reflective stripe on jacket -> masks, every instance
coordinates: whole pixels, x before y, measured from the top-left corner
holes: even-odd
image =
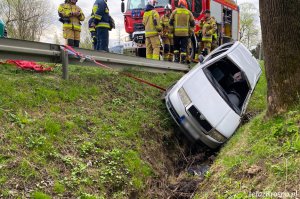
[[[217,37],[216,35],[217,27],[216,22],[213,17],[210,18],[204,21],[203,25],[202,34],[202,41],[207,42],[212,42],[213,36],[213,35]]]
[[[160,20],[158,12],[155,10],[149,10],[144,13],[143,19],[143,23],[145,27],[145,35],[146,37],[157,36],[158,34],[162,29],[160,22]],[[157,23],[155,26],[154,21],[155,19]]]
[[[67,3],[63,3],[65,4],[60,4],[60,6],[58,8],[58,12],[60,17],[69,19],[68,20],[68,22],[66,22],[63,24],[63,28],[64,30],[68,29],[79,31],[81,31],[81,25],[80,21],[84,21],[85,17],[81,9],[81,8],[76,5],[71,4]],[[72,14],[77,12],[81,13],[80,14],[79,16],[75,16]]]
[[[169,17],[165,15],[164,14],[161,18],[161,20],[160,20],[163,31],[163,35],[166,36],[168,36],[168,38],[173,38],[173,26],[171,26],[169,22],[170,22],[170,15]]]
[[[173,23],[174,27],[174,35],[177,36],[189,36],[190,31],[193,29],[195,22],[194,23],[194,18],[191,12],[185,8],[176,8],[172,13],[170,19],[171,23],[170,21],[171,26]]]
[[[94,22],[96,26],[96,28],[104,28],[111,29],[110,23],[109,8],[108,8],[106,0],[96,0],[93,7],[93,16]]]

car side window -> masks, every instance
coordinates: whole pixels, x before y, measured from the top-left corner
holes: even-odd
[[[246,101],[249,91],[250,93],[250,88],[246,77],[243,73],[232,61],[225,57],[218,61],[210,65],[204,69],[206,76],[209,76],[208,79],[212,80],[211,83],[216,89],[220,95],[236,113],[240,115],[242,111],[243,106]]]

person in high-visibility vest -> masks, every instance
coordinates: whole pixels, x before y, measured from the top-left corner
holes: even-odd
[[[218,33],[216,30],[215,32],[212,36],[212,40],[211,51],[212,51],[218,47],[219,46],[218,42],[219,43],[218,41],[219,37],[218,38]],[[216,25],[217,23],[217,22],[214,16],[210,17],[214,20],[215,20]]]
[[[196,33],[197,37],[198,44],[195,55],[194,60],[194,62],[199,62],[199,55],[201,55],[204,47],[203,48],[202,36],[202,32],[204,21],[203,17],[199,22],[199,26],[200,30]]]
[[[95,26],[92,25],[93,21],[93,15],[92,13],[91,17],[88,22],[89,30],[91,35],[93,47],[94,50],[96,50],[97,44],[96,30]]]
[[[67,45],[77,47],[79,47],[80,39],[81,25],[80,21],[84,21],[85,17],[81,9],[81,8],[76,5],[77,1],[78,0],[66,0],[65,3],[59,5],[58,10],[59,17],[60,17],[59,21],[63,23],[63,36],[66,41]]]
[[[188,6],[186,0],[179,0],[178,3],[178,8],[175,9],[172,13],[170,19],[170,25],[174,27],[174,50],[175,62],[179,62],[181,59],[181,63],[186,63],[187,52],[187,48],[189,40],[191,30],[195,25],[193,14],[188,10]]]
[[[204,50],[206,50],[208,54],[211,50],[212,40],[214,38],[212,38],[215,33],[216,33],[217,29],[216,21],[210,15],[210,10],[206,10],[205,13],[205,20],[203,24],[202,33],[202,39]]]
[[[157,3],[157,0],[148,0],[148,4],[147,4],[143,18],[143,24],[145,27],[146,47],[146,58],[150,59],[159,60],[160,52],[160,45],[159,32],[161,32],[162,28],[160,22],[160,18],[158,13],[154,8]]]
[[[109,14],[109,9],[107,4],[107,0],[96,0],[93,7],[93,16],[92,14],[93,22],[91,23],[91,27],[95,26],[96,32],[97,41],[96,50],[98,50],[109,51],[108,47],[109,43],[109,31],[115,28],[114,20],[112,18]]]
[[[171,32],[172,27],[169,24],[172,7],[170,4],[167,4],[164,9],[165,10],[165,14],[161,17],[161,24],[163,29],[162,34],[162,38],[164,53],[164,60],[167,61],[173,61],[174,44],[173,39],[173,35]]]

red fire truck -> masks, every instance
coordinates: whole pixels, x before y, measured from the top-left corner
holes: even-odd
[[[217,22],[218,28],[218,32],[219,44],[221,44],[234,40],[234,41],[239,39],[239,9],[236,3],[232,0],[187,0],[188,5],[190,10],[193,14],[195,19],[196,26],[195,31],[195,35],[191,37],[192,43],[191,56],[194,56],[195,50],[197,47],[197,37],[195,36],[199,30],[199,24],[200,20],[204,17],[203,11],[209,9],[211,12],[211,16],[214,16]],[[129,39],[131,43],[131,48],[135,48],[136,55],[139,56],[145,57],[145,36],[144,27],[142,23],[142,19],[147,2],[147,0],[127,0],[126,11],[125,10],[125,5],[124,0],[121,0],[121,10],[124,14],[124,23],[126,32],[129,34]],[[177,5],[178,0],[158,0],[158,3],[155,8],[159,12],[160,16],[164,14],[164,5],[171,4],[173,11]]]

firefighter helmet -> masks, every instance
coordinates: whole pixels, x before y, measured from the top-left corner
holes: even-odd
[[[179,0],[178,3],[178,7],[183,6],[188,9],[188,5],[186,1],[187,0]]]
[[[164,10],[172,10],[172,6],[169,4],[167,4],[164,8]]]
[[[157,2],[157,0],[148,0],[148,4],[153,5],[151,6],[155,6]]]

